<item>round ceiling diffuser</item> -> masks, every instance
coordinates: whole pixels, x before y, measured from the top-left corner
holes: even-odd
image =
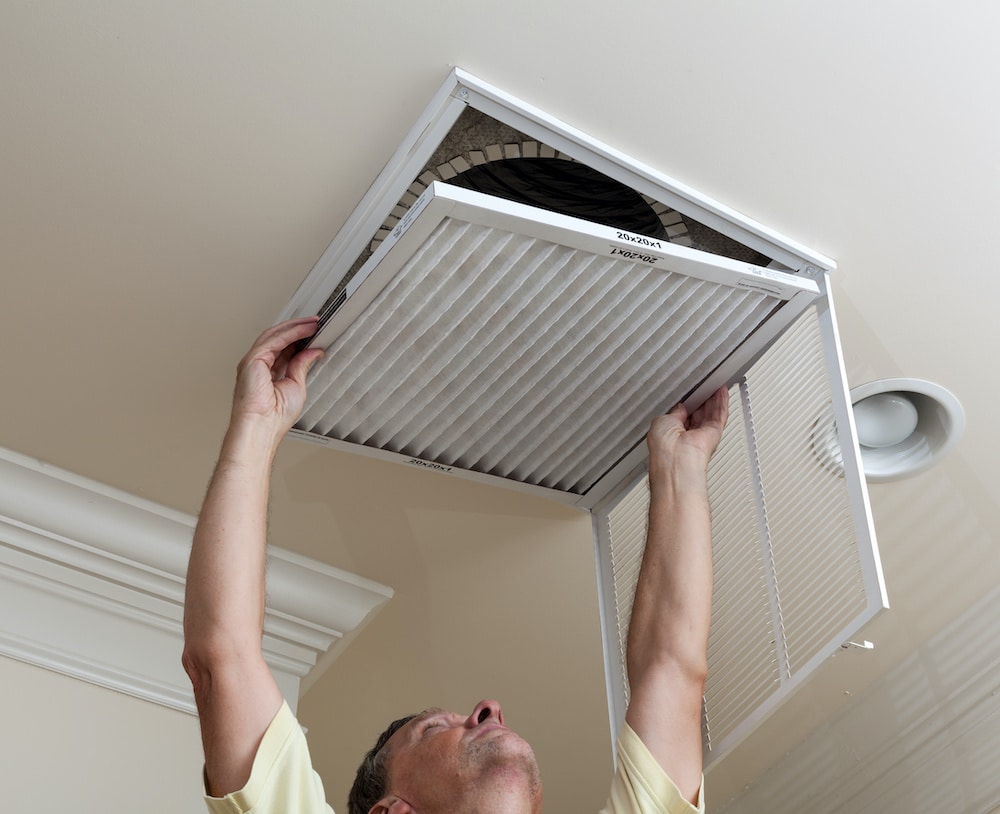
[[[964,431],[964,412],[958,399],[950,392],[939,385],[919,379],[899,378],[871,382],[851,390],[851,399],[865,476],[870,481],[890,481],[914,475],[931,467],[955,446]]]
[[[905,378],[877,380],[850,390],[854,420],[864,475],[869,482],[892,481],[915,475],[931,467],[953,448],[963,434],[965,422],[962,406],[954,395],[939,385],[924,380]],[[843,460],[836,425],[831,414],[816,420],[812,436],[812,449],[825,467],[839,474],[843,474]]]

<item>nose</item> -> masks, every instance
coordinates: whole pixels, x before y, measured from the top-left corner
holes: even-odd
[[[472,728],[487,721],[493,721],[502,725],[504,721],[503,713],[500,705],[498,701],[490,699],[486,699],[481,701],[476,705],[471,714],[466,720],[465,724],[467,728]]]

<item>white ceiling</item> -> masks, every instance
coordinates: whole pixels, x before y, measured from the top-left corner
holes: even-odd
[[[893,609],[867,631],[875,652],[845,652],[708,779],[715,810],[759,811],[766,805],[826,812],[950,810],[985,813],[999,804],[1000,646],[997,481],[992,465],[1000,453],[991,355],[999,348],[995,312],[1000,286],[991,258],[1000,178],[997,30],[1000,8],[978,2],[929,7],[900,2],[820,4],[512,3],[486,8],[457,3],[149,3],[51,4],[7,0],[0,11],[0,243],[2,247],[0,444],[184,511],[196,512],[225,422],[234,364],[257,332],[274,319],[454,64],[469,71],[749,216],[837,260],[835,291],[852,385],[897,374],[927,378],[953,389],[966,407],[968,427],[963,443],[940,467],[910,481],[873,487],[872,497]],[[470,707],[481,696],[496,696],[539,751],[549,811],[598,809],[611,765],[588,516],[543,501],[299,444],[288,444],[276,464],[272,532],[277,543],[393,586],[397,596],[303,700],[301,710],[334,804],[340,804],[359,755],[389,717],[430,703]]]

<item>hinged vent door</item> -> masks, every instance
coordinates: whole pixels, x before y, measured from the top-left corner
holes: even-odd
[[[801,682],[887,604],[865,490],[856,452],[831,303],[810,309],[730,390],[730,420],[708,474],[713,528],[714,590],[704,728],[706,766],[710,765],[740,741]],[[644,476],[594,511],[613,736],[623,722],[628,693],[624,651],[633,594],[643,551],[649,486]],[[845,463],[833,463],[828,452],[831,432],[838,435]]]

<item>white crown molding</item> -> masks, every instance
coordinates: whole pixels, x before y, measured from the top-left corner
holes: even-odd
[[[195,518],[0,447],[0,654],[193,714],[195,707],[188,679],[181,666],[184,578]],[[274,546],[269,548],[268,597],[263,644],[266,659],[291,706],[296,704],[303,679],[313,683],[393,593],[390,588]]]

